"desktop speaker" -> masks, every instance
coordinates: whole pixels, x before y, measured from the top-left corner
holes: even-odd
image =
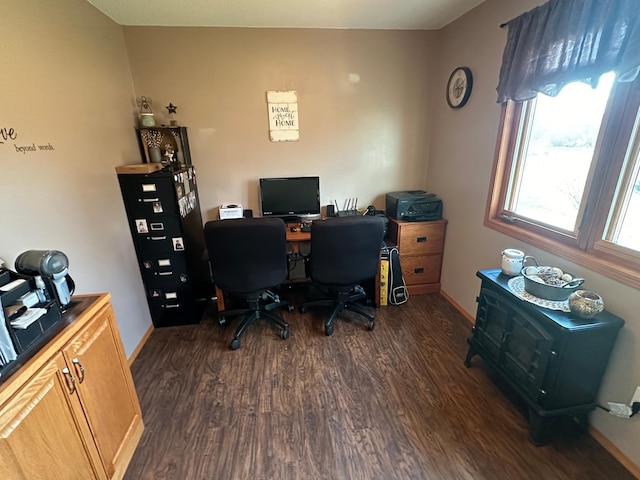
[[[335,209],[334,205],[330,204],[326,206],[326,215],[327,217],[331,217],[335,216]]]

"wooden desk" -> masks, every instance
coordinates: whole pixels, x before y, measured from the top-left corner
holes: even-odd
[[[287,227],[286,238],[287,242],[293,242],[297,243],[299,242],[310,241],[311,237],[311,232],[304,232],[300,230],[299,224],[288,224]],[[295,232],[291,231],[291,227],[295,227],[299,230]]]
[[[309,242],[311,239],[311,233],[301,231],[301,225],[298,223],[287,224],[286,233],[286,241],[292,244],[294,254],[295,253],[299,253],[299,243],[304,242]],[[380,264],[379,264],[374,283],[374,305],[379,308],[380,305]],[[225,307],[223,292],[216,285],[217,308],[219,312],[223,311]],[[292,227],[297,228],[297,231],[292,231]]]

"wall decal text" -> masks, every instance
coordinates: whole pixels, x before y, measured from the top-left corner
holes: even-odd
[[[24,145],[20,145],[13,143],[16,152],[19,153],[25,154],[29,152],[45,151],[49,151],[56,150],[50,142],[43,144],[32,142],[31,144]],[[10,141],[15,141],[18,136],[17,132],[14,128],[10,127],[0,127],[0,145],[4,145]]]

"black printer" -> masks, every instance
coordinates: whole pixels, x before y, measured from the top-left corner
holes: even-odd
[[[416,221],[432,221],[442,219],[442,201],[433,194],[422,190],[410,190],[406,191],[391,192],[386,194],[386,211],[387,215],[397,220]]]

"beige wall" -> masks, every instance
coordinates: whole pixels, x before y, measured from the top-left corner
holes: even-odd
[[[1,114],[0,128],[14,128],[17,138],[0,143],[0,183],[2,230],[0,256],[12,267],[17,255],[26,249],[57,249],[66,253],[70,261],[70,273],[76,283],[78,293],[111,292],[127,353],[131,353],[151,323],[114,169],[116,165],[136,161],[139,157],[133,126],[133,86],[121,27],[114,23],[84,0],[22,0],[18,2],[3,2],[0,29]],[[15,148],[35,145],[52,145],[53,150],[19,153]]]
[[[473,315],[478,286],[475,270],[499,266],[499,252],[505,247],[518,247],[539,258],[587,278],[589,288],[603,294],[608,309],[626,319],[600,394],[601,401],[627,402],[640,379],[640,354],[638,349],[640,298],[637,291],[482,226],[499,115],[495,89],[506,32],[497,26],[542,1],[489,0],[440,32],[344,31],[179,28],[121,28],[83,0],[24,0],[3,5],[0,27],[2,87],[2,128],[14,128],[19,137],[0,145],[3,233],[0,254],[11,266],[17,254],[29,248],[59,249],[68,253],[79,293],[111,291],[127,354],[131,353],[151,324],[114,170],[115,165],[140,162],[134,131],[135,95],[150,95],[161,118],[169,101],[178,106],[178,120],[189,127],[192,152],[197,169],[204,220],[214,218],[219,204],[236,201],[257,210],[257,179],[262,176],[291,175],[320,175],[322,203],[358,196],[361,207],[373,201],[381,209],[386,191],[425,187],[443,198],[448,225],[443,274],[444,291]],[[265,94],[266,90],[297,90],[300,110],[300,142],[269,142]],[[639,423],[596,412],[591,417],[593,424],[632,460],[640,465]],[[474,73],[474,89],[468,105],[457,112],[447,108],[443,88],[453,67],[467,64]],[[14,146],[50,145],[55,149],[19,154]],[[349,83],[349,73],[359,74],[360,83]]]
[[[389,191],[421,187],[425,180],[432,112],[432,79],[436,53],[435,32],[361,31],[277,29],[167,28],[125,27],[125,36],[137,95],[147,95],[153,99],[154,111],[166,122],[166,106],[171,102],[178,106],[177,119],[188,128],[193,161],[197,169],[204,220],[217,218],[217,207],[223,203],[240,203],[258,213],[258,181],[259,177],[320,175],[322,206],[336,199],[341,206],[346,198],[356,197],[361,208],[373,203],[384,208],[384,194]],[[271,142],[269,138],[266,93],[270,90],[296,90],[298,95],[300,140],[296,142]],[[359,74],[359,83],[349,82],[349,74]]]
[[[439,32],[441,45],[437,86],[445,85],[449,74],[458,65],[470,66],[474,76],[473,92],[467,106],[457,111],[450,110],[444,101],[443,88],[436,89],[430,159],[426,187],[440,193],[444,200],[445,215],[449,220],[443,265],[443,289],[468,312],[475,316],[479,280],[473,275],[481,268],[499,268],[501,250],[507,247],[519,248],[532,255],[543,264],[556,265],[587,279],[586,287],[604,296],[606,308],[626,320],[626,325],[619,337],[599,395],[599,401],[628,402],[640,380],[640,352],[638,343],[640,324],[637,313],[640,309],[640,296],[637,291],[554,255],[503,235],[482,226],[488,192],[500,112],[495,91],[507,30],[498,28],[500,24],[542,3],[534,0],[515,2],[508,0],[488,0],[474,10]],[[640,423],[635,419],[621,419],[597,410],[590,417],[591,423],[636,464],[640,466]]]

